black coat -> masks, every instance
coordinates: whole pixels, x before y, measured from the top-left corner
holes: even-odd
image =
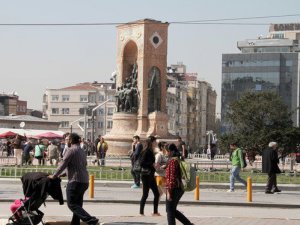
[[[265,173],[281,173],[281,172],[278,166],[279,161],[277,151],[270,147],[264,150],[263,149],[262,158],[262,172]]]

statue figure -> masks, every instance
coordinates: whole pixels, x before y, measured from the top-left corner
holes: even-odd
[[[139,93],[137,85],[137,74],[138,76],[137,67],[137,63],[135,62],[132,66],[133,68],[131,74],[125,79],[125,83],[122,84],[122,86],[117,88],[115,96],[116,98],[117,112],[137,112],[138,110],[139,97]]]
[[[133,65],[132,73],[131,74],[133,82],[135,80],[136,81],[137,80],[138,72],[138,67],[136,61]]]
[[[133,89],[131,88],[131,84],[129,84],[125,90],[124,95],[125,93],[125,111],[128,112],[132,112],[133,104]]]
[[[161,95],[160,73],[159,69],[156,67],[152,67],[150,74],[151,76],[148,83],[148,113],[156,111],[160,111]]]

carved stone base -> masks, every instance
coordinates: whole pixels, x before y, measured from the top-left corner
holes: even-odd
[[[170,136],[169,132],[168,131],[168,115],[165,113],[158,111],[157,111],[150,113],[148,116],[149,124],[149,128],[147,134],[147,136],[153,135],[154,136],[156,135],[160,137],[161,138],[169,138]]]
[[[108,134],[104,136],[105,140],[108,144],[108,148],[107,155],[128,155],[128,152],[131,150],[132,138],[136,133],[137,127],[137,115],[134,113],[115,112],[113,116],[113,127],[109,134]]]

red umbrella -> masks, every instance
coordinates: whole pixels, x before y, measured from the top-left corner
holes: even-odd
[[[0,133],[0,138],[12,138],[16,136],[18,134],[11,131],[6,131],[8,132],[5,132],[1,134]]]
[[[43,133],[38,135],[33,136],[36,138],[54,138],[52,139],[58,138],[62,138],[62,135],[57,134],[52,132],[45,132],[47,133]]]

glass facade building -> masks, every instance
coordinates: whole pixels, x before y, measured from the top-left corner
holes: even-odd
[[[290,46],[273,46],[274,52],[270,52],[272,39],[262,40],[267,43],[266,41],[269,40],[269,46],[259,46],[259,39],[246,47],[240,47],[242,53],[234,54],[222,54],[222,98],[221,102],[222,106],[221,112],[222,116],[222,133],[226,132],[227,128],[224,117],[229,108],[229,104],[239,99],[242,94],[247,91],[261,92],[262,91],[274,91],[280,95],[290,111],[295,111],[292,116],[293,121],[295,126],[299,126],[299,112],[296,110],[299,105],[299,52],[290,52]]]

